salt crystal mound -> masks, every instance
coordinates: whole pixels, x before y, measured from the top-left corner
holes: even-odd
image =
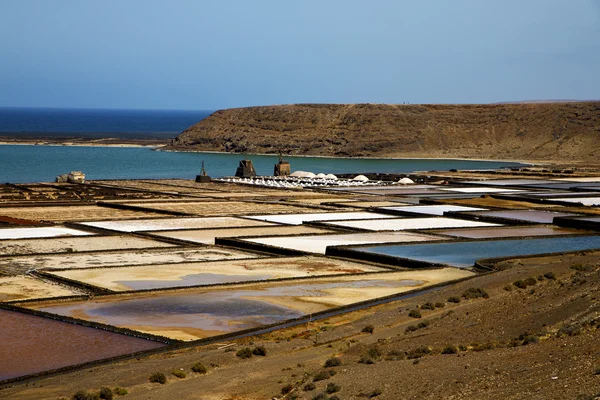
[[[322,179],[326,179],[326,175],[323,173],[318,173],[315,177],[315,178]]]
[[[404,177],[406,178],[402,178],[397,182],[400,184],[405,185],[409,184],[413,184],[415,183],[412,179],[408,178]]]
[[[325,179],[334,180],[338,180],[338,177],[336,175],[332,174],[327,174],[325,177]]]
[[[360,181],[363,182],[370,181],[368,180],[370,179],[363,175],[357,175],[357,176],[352,179],[352,180],[356,181]]]
[[[94,235],[94,233],[63,227],[34,227],[32,228],[14,228],[0,229],[0,240],[35,238],[47,238],[63,236],[85,236]]]

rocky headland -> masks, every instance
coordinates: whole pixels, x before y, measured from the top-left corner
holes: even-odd
[[[278,153],[303,155],[365,157],[413,157],[536,160],[567,162],[600,162],[600,102],[565,102],[561,103],[530,103],[462,105],[308,104],[265,106],[219,110],[183,132],[164,149],[184,151],[216,151],[246,153]]]

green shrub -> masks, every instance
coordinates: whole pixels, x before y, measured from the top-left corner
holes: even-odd
[[[458,346],[460,351],[467,351],[468,349],[469,348],[465,345],[460,345]]]
[[[528,286],[533,286],[537,284],[537,280],[536,279],[532,277],[528,277],[528,278],[524,280],[524,283]]]
[[[331,370],[322,370],[313,377],[313,382],[315,382],[327,379],[335,375],[335,371]]]
[[[100,399],[107,400],[112,400],[113,398],[113,391],[108,387],[102,387],[99,392]]]
[[[445,349],[442,350],[442,354],[457,354],[458,352],[458,350],[456,346],[452,345],[449,345],[443,348]]]
[[[311,391],[315,389],[316,387],[316,385],[314,383],[310,382],[311,383],[307,383],[303,388],[304,391]]]
[[[428,302],[424,304],[419,308],[426,310],[434,310],[436,307],[434,303]]]
[[[241,349],[236,352],[236,356],[241,358],[244,359],[251,358],[253,353],[251,349],[248,347],[246,347]]]
[[[454,303],[460,303],[460,301],[461,301],[459,297],[455,296],[452,296],[447,299],[447,302]]]
[[[420,358],[424,356],[432,353],[432,349],[431,348],[426,346],[422,346],[409,352],[407,356],[408,359],[413,359]]]
[[[295,387],[291,384],[287,384],[281,388],[281,394],[285,395],[291,392],[294,388]]]
[[[206,366],[203,364],[199,362],[196,362],[191,368],[192,371],[196,373],[205,374],[206,374],[208,370]]]
[[[99,393],[93,391],[83,390],[79,390],[72,396],[72,400],[100,400],[100,396]]]
[[[114,394],[121,396],[127,395],[128,394],[128,390],[124,388],[116,386],[113,390]]]
[[[174,370],[173,372],[172,370],[172,375],[173,375],[178,378],[182,378],[180,379],[186,378],[186,373],[184,371],[178,370]]]
[[[441,302],[436,302],[435,305],[436,308],[443,308],[445,307],[445,303]]]
[[[418,328],[416,325],[410,325],[405,329],[405,333],[410,333],[415,331],[419,329]]]
[[[552,272],[548,272],[544,274],[544,277],[547,279],[552,280],[556,280],[556,275]]]
[[[373,325],[368,325],[364,327],[361,332],[366,333],[370,333],[371,335],[374,331],[374,329]]]
[[[570,268],[580,272],[589,272],[593,270],[594,268],[590,265],[586,265],[578,263],[571,266]]]
[[[377,359],[381,357],[382,355],[382,353],[378,346],[372,345],[374,346],[370,346],[367,352],[368,356],[372,358]]]
[[[489,296],[488,294],[484,289],[471,287],[462,294],[462,297],[466,299],[473,299],[482,298],[486,299],[490,297]]]
[[[408,315],[409,317],[416,318],[420,318],[422,317],[420,312],[417,310],[411,310]]]
[[[263,346],[257,346],[252,350],[252,354],[259,356],[266,356],[267,354],[266,348]]]
[[[341,359],[337,357],[332,357],[327,360],[326,361],[324,365],[326,367],[335,367],[341,365],[342,363]]]
[[[327,384],[325,389],[326,393],[330,394],[338,392],[341,388],[340,385],[339,385],[335,383],[331,382]]]
[[[164,373],[160,372],[156,372],[152,374],[151,374],[149,378],[149,381],[153,383],[157,383],[164,384],[166,383],[167,379]]]
[[[508,284],[504,286],[504,290],[507,291],[512,291],[513,287],[509,284]]]

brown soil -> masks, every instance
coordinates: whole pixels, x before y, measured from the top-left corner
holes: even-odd
[[[366,104],[337,105],[325,104],[305,104],[255,107],[221,110],[184,131],[165,149],[199,151],[219,151],[249,153],[286,153],[299,155],[348,156],[443,157],[568,161],[598,162],[600,151],[600,102],[574,102],[570,103],[468,105],[400,105]]]
[[[78,389],[98,389],[102,386],[124,386],[130,391],[127,399],[259,399],[283,398],[280,390],[289,383],[299,399],[311,399],[331,382],[340,385],[339,399],[364,399],[379,390],[378,399],[558,399],[591,398],[600,392],[600,334],[599,325],[600,251],[550,257],[524,258],[501,262],[499,272],[478,276],[470,280],[413,298],[351,313],[286,330],[234,342],[234,346],[219,350],[216,345],[189,349],[77,371],[2,390],[0,397],[12,399],[55,399],[61,396],[69,397]],[[324,361],[333,356],[341,357],[342,366],[327,368],[336,372],[335,376],[315,383],[316,390],[305,392],[301,388],[323,369]],[[471,287],[483,288],[490,298],[464,299],[458,304],[447,302],[448,297],[459,296]],[[254,356],[246,361],[235,356],[237,349],[265,345],[267,357]],[[148,383],[148,378],[156,370],[169,375],[166,385]],[[192,373],[189,368],[199,360],[210,369],[207,375]],[[520,290],[512,282],[533,277],[536,283]],[[443,302],[445,307],[432,310],[421,307],[428,302]],[[169,373],[181,367],[188,375],[183,379],[176,378]],[[461,347],[456,354],[442,354],[443,349],[449,345]],[[432,353],[410,359],[419,348],[429,348]],[[408,312],[418,307],[422,315],[419,319],[409,317]],[[407,328],[425,321],[430,324],[407,333]],[[367,324],[374,327],[374,334],[360,332]],[[372,359],[374,364],[358,363],[362,357]]]

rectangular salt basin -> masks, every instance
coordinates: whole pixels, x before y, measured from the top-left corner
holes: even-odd
[[[126,203],[129,205],[142,207],[151,211],[153,210],[172,211],[201,216],[225,216],[255,214],[263,214],[266,210],[273,214],[280,214],[306,212],[315,212],[315,208],[303,207],[299,205],[279,204],[236,201],[205,201],[203,202],[171,202],[149,203]]]
[[[549,226],[522,226],[512,227],[483,228],[467,229],[445,229],[428,232],[431,233],[440,234],[454,237],[463,238],[479,239],[488,238],[521,237],[544,236],[573,235],[583,233],[579,230]]]
[[[483,208],[453,205],[421,205],[419,206],[405,206],[381,207],[382,209],[399,211],[413,213],[418,214],[422,214],[442,216],[446,212],[465,211],[469,211],[488,210]]]
[[[237,227],[266,226],[273,225],[267,222],[261,222],[232,217],[208,217],[206,218],[167,218],[139,220],[106,221],[90,222],[81,222],[82,225],[123,232],[153,231],[166,230],[199,229]]]
[[[38,238],[46,238],[66,236],[85,236],[94,235],[94,233],[64,227],[60,227],[43,227],[21,228],[12,228],[0,229],[0,240],[15,239]]]
[[[344,234],[322,235],[302,236],[280,237],[254,238],[243,239],[246,241],[270,246],[290,249],[312,253],[325,254],[327,246],[354,245],[377,243],[404,242],[413,242],[437,240],[443,240],[443,238],[434,236],[415,233],[395,232],[390,233],[362,233]]]
[[[536,210],[504,210],[500,211],[470,212],[467,214],[485,217],[503,218],[509,220],[513,220],[536,223],[547,224],[553,223],[553,219],[556,217],[575,216],[577,214],[559,212]]]
[[[0,276],[0,302],[31,299],[38,298],[46,298],[84,294],[61,285],[49,283],[29,276],[20,275],[18,276]]]
[[[487,258],[530,255],[561,252],[577,251],[600,248],[600,236],[579,236],[573,237],[540,238],[519,240],[499,240],[441,243],[406,245],[392,245],[354,248],[355,251],[379,254],[431,263],[450,265],[461,268],[467,268],[473,266],[476,260]]]
[[[48,255],[5,257],[0,258],[0,270],[8,274],[22,274],[31,269],[41,269],[88,268],[153,264],[164,264],[201,261],[239,259],[261,257],[257,255],[242,251],[218,248],[184,249],[178,248],[172,249],[168,248],[157,250],[146,250],[111,252],[78,253],[69,253],[58,255]]]
[[[191,242],[211,245],[215,243],[215,238],[220,237],[238,237],[251,236],[255,237],[266,236],[291,235],[306,234],[325,234],[331,232],[329,230],[298,225],[287,226],[278,225],[274,226],[243,228],[209,229],[197,230],[185,230],[179,231],[157,232],[153,233],[154,236],[183,240]]]
[[[354,228],[375,231],[389,231],[412,230],[448,228],[481,227],[502,226],[498,224],[476,221],[456,219],[444,217],[433,217],[431,218],[398,218],[382,220],[345,221],[337,221],[327,222],[327,225],[339,227]]]
[[[129,236],[115,235],[117,236],[87,236],[67,237],[47,238],[43,240],[35,239],[24,239],[0,241],[0,255],[18,255],[33,254],[77,252],[108,250],[133,249],[167,247],[174,247],[175,245],[144,238]]]
[[[247,218],[284,224],[295,225],[300,225],[306,222],[322,221],[341,220],[379,219],[394,218],[394,216],[367,212],[344,212],[342,213],[325,213],[303,214],[270,215],[263,215],[247,216]]]
[[[0,309],[0,338],[0,380],[8,379],[112,357],[156,348],[164,346],[164,344],[148,340],[102,330],[16,312]]]
[[[522,190],[514,189],[510,189],[490,187],[465,187],[461,188],[441,188],[440,190],[455,192],[464,193],[501,193],[518,192],[522,192]]]
[[[59,276],[115,291],[139,290],[227,283],[311,276],[348,274],[371,272],[380,272],[386,270],[364,264],[321,257],[312,256],[310,257],[294,257],[220,261],[212,262],[187,263],[172,265],[161,265],[134,267],[56,271],[52,274]]]
[[[128,218],[145,218],[158,217],[162,215],[152,212],[144,212],[103,207],[92,205],[86,206],[50,206],[28,207],[0,207],[0,215],[15,218],[37,221],[49,221],[58,222],[75,221],[94,220],[92,219],[105,220],[109,219],[118,220]]]
[[[552,200],[556,201],[560,201],[572,203],[580,203],[585,206],[600,206],[600,197],[571,197],[567,198],[553,198]]]
[[[538,184],[544,184],[553,183],[552,180],[547,180],[525,179],[490,179],[492,180],[476,181],[466,181],[462,183],[469,184],[480,184],[492,186],[516,186]]]
[[[124,297],[113,296],[87,301],[62,302],[58,304],[42,303],[28,307],[56,314],[70,316],[183,340],[192,340],[275,323],[340,306],[391,295],[448,281],[472,276],[471,272],[453,268],[446,268],[426,271],[409,271],[313,279],[298,281],[254,283],[228,288],[219,287],[184,290],[173,292],[147,293]]]

